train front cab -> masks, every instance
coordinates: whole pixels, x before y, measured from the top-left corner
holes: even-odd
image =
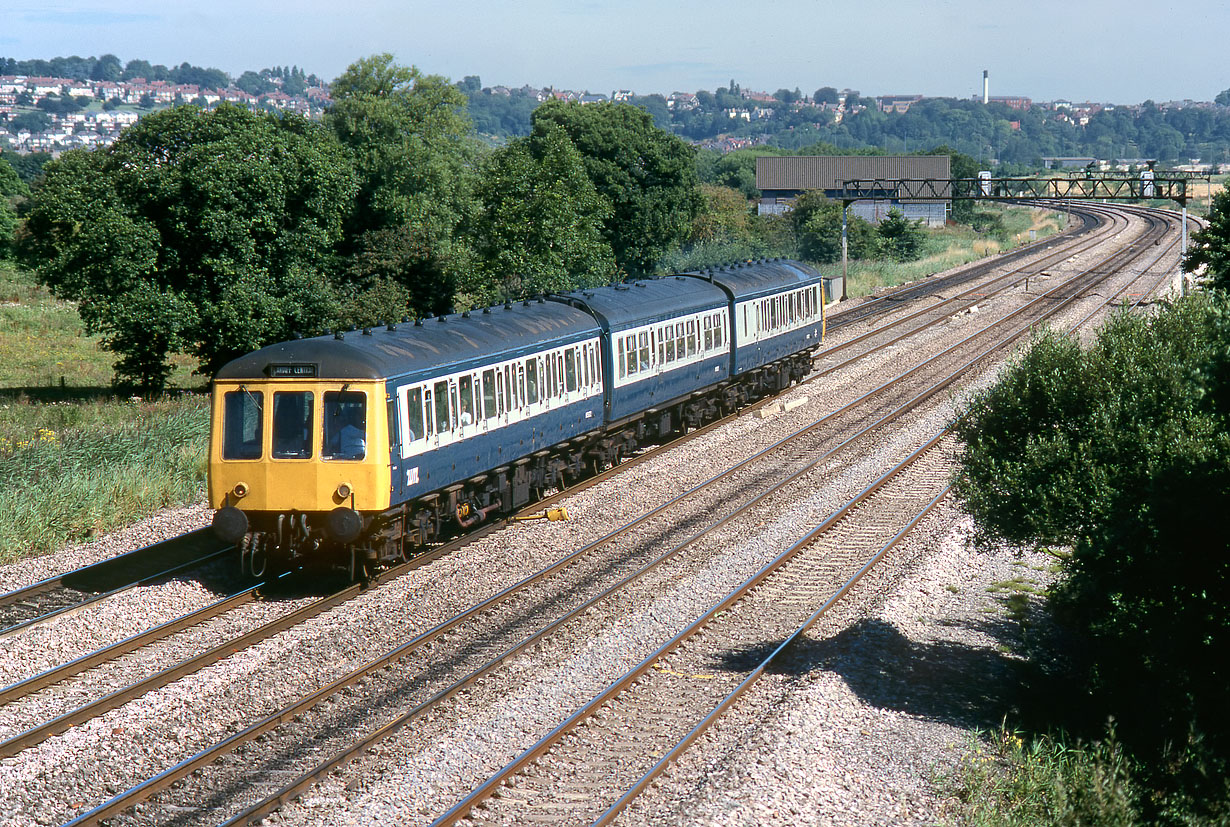
[[[384,382],[254,380],[215,382],[212,406],[209,502],[215,510],[214,529],[222,539],[242,545],[246,554],[255,555],[258,550],[250,548],[254,532],[261,537],[261,556],[332,542],[342,545],[355,541],[365,529],[360,514],[383,511],[389,507],[390,474],[386,395]],[[261,560],[252,559],[248,565],[259,569]]]

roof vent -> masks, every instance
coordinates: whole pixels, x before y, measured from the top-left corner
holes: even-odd
[[[461,313],[462,318],[469,318],[470,316],[470,310],[466,310]]]
[[[482,310],[483,314],[490,314],[491,310],[491,308],[490,307],[486,307]]]
[[[445,315],[441,315],[437,317],[437,322],[442,323],[446,322],[446,317]]]
[[[412,318],[407,315],[406,315],[402,317],[401,322],[404,323],[410,323]]]
[[[636,281],[635,286],[642,288],[646,288],[647,287],[646,283],[642,282],[637,282]]]
[[[364,327],[362,331],[362,335],[370,336],[373,335],[370,327]]]
[[[545,295],[540,294],[537,300],[539,304],[544,304],[546,303],[546,299]]]
[[[511,310],[512,306],[511,302],[506,301],[504,304],[504,309],[507,310]]]
[[[344,333],[339,330],[334,333],[334,338],[337,340],[344,340]]]
[[[531,302],[529,299],[526,299],[522,302],[522,306],[527,307],[531,306]]]
[[[302,334],[297,331],[292,334],[292,339],[297,340],[299,340],[303,338]]]
[[[396,323],[392,322],[388,322],[386,329],[391,332],[397,329]]]
[[[417,327],[421,327],[423,324],[423,320],[421,317],[417,317],[414,322],[414,326]]]

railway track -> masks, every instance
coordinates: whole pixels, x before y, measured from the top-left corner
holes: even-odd
[[[297,712],[299,713],[292,713],[295,714],[299,714],[303,713],[303,710],[299,709],[301,710]],[[170,783],[170,781],[167,781],[167,783]],[[103,817],[105,817],[104,815]]]
[[[217,559],[231,549],[231,545],[221,543],[205,528],[184,535],[137,549],[64,574],[45,579],[29,586],[0,595],[0,638],[4,638],[63,614],[77,610],[143,584],[191,570]]]
[[[470,824],[557,823],[609,824],[739,698],[787,650],[948,493],[949,468],[943,454],[956,448],[946,430],[893,468],[840,510],[615,682],[432,823],[436,827],[466,818]],[[1068,328],[1072,334],[1134,286],[1135,278],[1112,291]],[[744,658],[748,641],[768,641],[768,653]],[[1161,280],[1155,280],[1135,299],[1137,304],[1156,290]],[[1146,271],[1170,252],[1173,242],[1146,263]],[[851,510],[860,505],[859,521],[848,520]]]
[[[433,637],[419,641],[424,649],[430,644],[432,651],[423,653],[421,661],[415,662],[408,660],[404,660],[397,670],[399,674],[422,675],[426,677],[434,677],[429,673],[440,671],[440,664],[445,657],[442,653],[448,648],[444,644],[448,642],[448,635],[456,635],[454,626],[449,629],[441,630]],[[360,687],[351,690],[356,701],[350,706],[355,716],[361,716],[373,697],[382,698],[381,691],[377,687],[370,690],[364,687],[369,683],[375,684],[379,682],[380,674],[384,667],[396,661],[398,657],[407,658],[407,653],[403,652],[382,664],[373,665],[361,675],[352,675],[348,683],[341,684]],[[231,751],[242,746],[243,754],[242,764],[247,765],[262,765],[259,761],[255,761],[249,750],[256,749],[251,745],[261,733],[245,731],[227,739],[229,749],[224,749],[215,753],[215,757],[219,755],[236,754]],[[336,692],[339,686],[327,687],[319,693],[313,702],[307,706],[301,706],[297,712],[289,713],[290,719],[281,714],[270,719],[270,726],[261,732],[271,732],[277,728],[279,721],[291,720],[296,715],[316,715],[314,704],[330,694],[325,691]],[[185,805],[172,803],[168,805],[160,805],[156,808],[147,805],[147,809],[140,811],[134,816],[128,816],[139,822],[150,821],[156,821],[152,814],[157,810],[164,818],[170,813],[180,813],[176,818],[180,820],[186,820],[187,816],[184,811],[176,809]],[[581,577],[579,581],[610,582],[611,572],[600,567],[599,569]],[[269,774],[274,781],[278,781],[291,774],[291,770],[279,769],[267,759],[263,765],[270,767]],[[157,786],[168,786],[177,779],[164,776],[155,776],[156,783],[146,787],[145,792],[151,794],[156,791]],[[298,742],[303,743],[315,744],[319,740],[303,733],[311,732],[310,727],[299,730]],[[602,477],[589,481],[587,485],[599,484],[609,476],[617,472],[627,470],[629,464],[625,463]],[[494,611],[494,603],[485,603],[476,608],[469,616],[474,617],[485,612]],[[183,772],[177,777],[181,778],[212,763],[215,758],[209,758],[203,763]],[[448,651],[458,652],[466,646],[465,640],[457,639],[453,641],[456,647]],[[292,734],[289,738],[284,739],[284,743],[296,744],[296,737]],[[198,801],[213,801],[217,803],[223,799],[214,799],[207,795]],[[243,778],[243,772],[236,764],[235,773],[237,778]],[[100,818],[107,818],[107,815],[89,817],[96,821]],[[338,706],[343,705],[342,701],[335,700],[331,703]],[[523,599],[523,602],[533,603],[535,598]],[[661,533],[663,529],[653,529],[650,533]],[[425,690],[421,685],[418,689],[421,696]],[[273,753],[276,757],[277,747],[272,746]],[[321,725],[321,720],[314,720],[315,725]],[[461,542],[464,543],[475,541],[471,538]],[[471,646],[478,646],[471,637]],[[557,495],[556,499],[563,496],[570,491]],[[702,508],[695,508],[696,513],[705,510]],[[810,449],[800,452],[805,455]],[[539,504],[536,508],[541,508],[544,504]],[[399,699],[405,702],[405,696]],[[271,735],[268,740],[274,740]],[[330,727],[324,726],[325,731]],[[416,561],[421,565],[423,561]],[[473,680],[480,680],[481,676]],[[695,432],[699,435],[704,432]],[[223,783],[222,788],[227,788]],[[174,768],[176,772],[181,771]],[[680,507],[677,503],[675,507]]]

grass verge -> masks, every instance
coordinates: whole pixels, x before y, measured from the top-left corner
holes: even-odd
[[[920,259],[908,262],[874,261],[853,261],[849,263],[847,293],[851,297],[869,295],[880,289],[918,280],[1053,234],[1063,229],[1065,219],[1062,213],[1030,208],[980,205],[980,211],[996,214],[1002,223],[1002,229],[993,234],[979,233],[967,226],[959,225],[928,231],[923,255]],[[818,269],[827,277],[841,276],[842,268],[839,264],[823,265]]]
[[[976,739],[946,785],[962,805],[962,823],[986,827],[1021,827],[1037,825],[1114,825],[1122,827],[1147,823],[1138,810],[1130,765],[1111,732],[1106,739],[1089,745],[1068,746],[1063,739],[1047,735],[1029,738],[1003,727],[999,731]]]
[[[0,484],[5,495],[0,513],[0,564],[52,551],[67,543],[82,541],[149,515],[165,507],[200,501],[207,467],[208,404],[204,395],[186,395],[150,403],[107,401],[40,404],[18,401],[0,405]]]
[[[200,392],[169,397],[150,403],[115,397],[110,388],[113,356],[98,346],[98,337],[86,335],[73,304],[56,300],[26,272],[0,261],[0,491],[0,564],[47,552],[138,520],[166,507],[200,501],[205,477],[209,419],[207,400]],[[181,387],[202,384],[191,376],[193,361],[180,357],[173,381]]]

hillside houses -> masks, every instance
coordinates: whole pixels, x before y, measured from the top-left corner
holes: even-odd
[[[120,107],[141,107],[157,108],[190,103],[212,107],[224,101],[249,108],[294,112],[309,116],[318,115],[331,103],[327,89],[310,86],[302,96],[291,96],[277,89],[261,95],[253,95],[235,87],[219,90],[200,87],[194,84],[181,84],[137,78],[130,81],[79,81],[74,79],[5,75],[0,77],[0,129],[6,130],[8,144],[17,152],[58,152],[74,148],[104,146],[110,144],[124,128],[137,121],[141,113]],[[82,103],[100,101],[105,104],[100,112],[97,107],[68,112],[47,107],[52,126],[41,132],[11,128],[11,122],[24,112],[41,111],[40,102],[55,99],[72,98]]]

